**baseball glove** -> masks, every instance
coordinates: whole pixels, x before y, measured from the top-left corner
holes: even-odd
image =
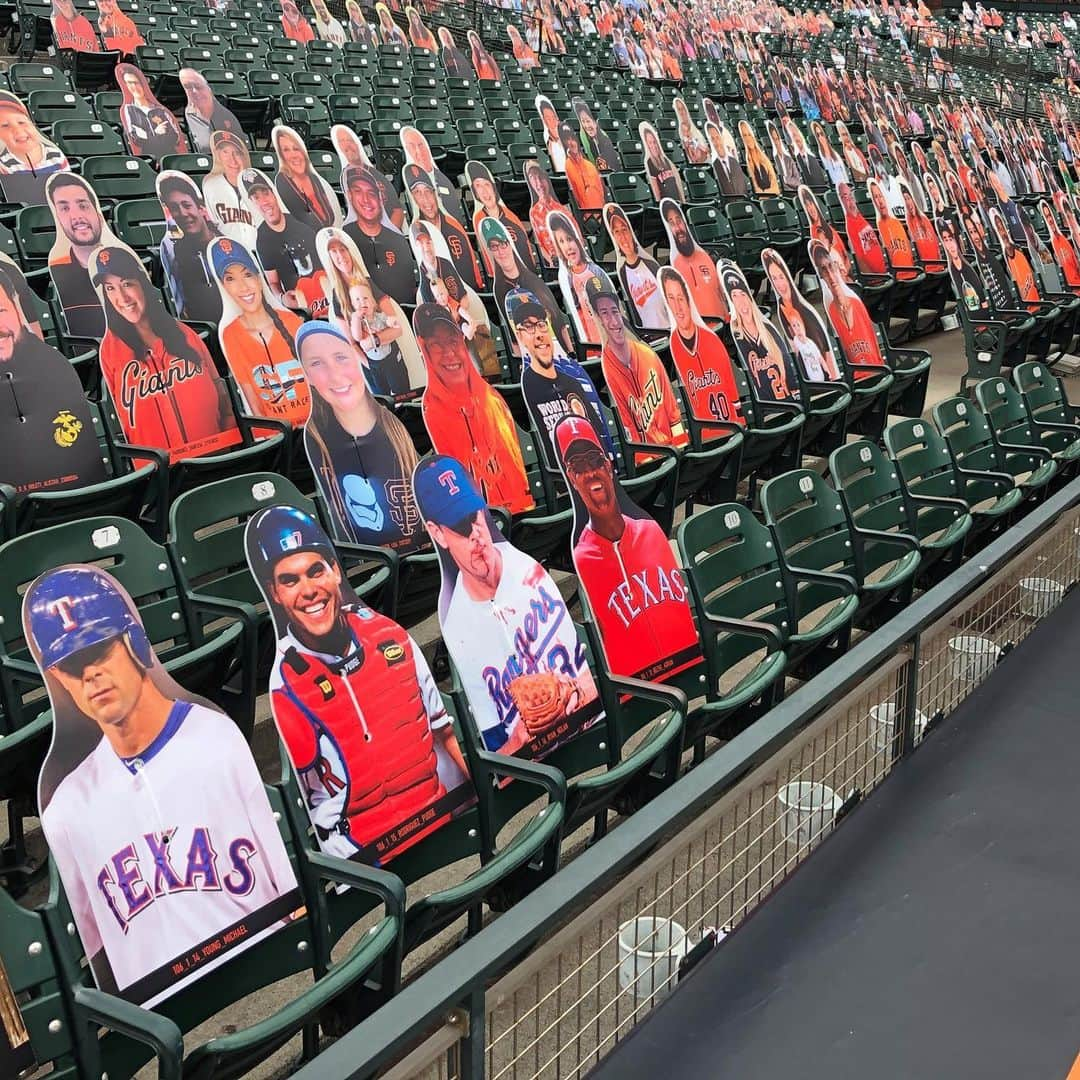
[[[512,681],[508,689],[530,737],[535,737],[548,731],[574,709],[579,696],[575,680],[568,676],[548,672],[522,675]]]

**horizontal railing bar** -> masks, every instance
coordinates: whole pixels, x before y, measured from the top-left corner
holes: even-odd
[[[342,1080],[369,1075],[445,1018],[446,1013],[532,948],[541,937],[674,833],[760,763],[782,748],[796,732],[847,694],[855,682],[874,672],[878,664],[981,584],[1080,499],[1080,479],[1075,479],[976,555],[896,615],[670,787],[622,822],[590,850],[589,857],[576,859],[473,936],[293,1075],[299,1080]]]

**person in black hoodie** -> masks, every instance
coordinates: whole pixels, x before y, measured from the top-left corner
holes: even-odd
[[[5,436],[0,457],[0,482],[11,485],[20,494],[41,490],[56,491],[100,482],[106,479],[89,409],[78,377],[69,360],[30,331],[18,302],[17,284],[4,267],[0,266],[0,423],[4,424]]]

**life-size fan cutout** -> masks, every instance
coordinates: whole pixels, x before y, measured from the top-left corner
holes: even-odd
[[[234,723],[222,710],[178,685],[158,660],[131,597],[108,572],[92,565],[71,564],[41,574],[25,592],[22,626],[34,660],[44,677],[52,711],[52,740],[39,777],[38,795],[41,823],[96,984],[147,1008],[193,983],[221,957],[245,949],[285,924],[302,903],[294,872],[250,748]]]

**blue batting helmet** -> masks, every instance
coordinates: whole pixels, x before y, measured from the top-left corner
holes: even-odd
[[[27,629],[40,655],[40,668],[47,670],[83,650],[120,638],[125,640],[133,657],[145,669],[153,665],[153,649],[144,628],[116,580],[103,571],[90,567],[63,567],[42,575],[31,586],[24,601]]]
[[[305,551],[320,553],[336,563],[337,555],[330,539],[316,520],[309,514],[297,508],[284,506],[273,506],[263,510],[249,520],[246,531],[246,543],[250,568],[260,582],[267,580],[277,562],[283,557]]]

